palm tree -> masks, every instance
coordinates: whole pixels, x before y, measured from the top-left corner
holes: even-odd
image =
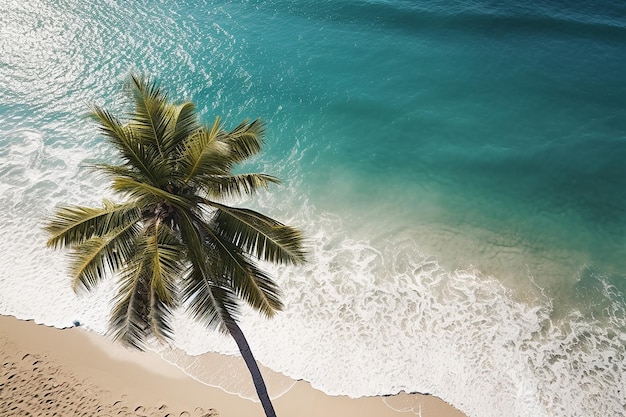
[[[112,190],[120,195],[122,202],[103,201],[102,208],[75,206],[60,207],[46,224],[49,248],[69,248],[74,291],[91,290],[106,277],[118,276],[119,282],[109,321],[109,331],[113,338],[141,351],[152,338],[166,343],[173,339],[172,318],[175,309],[184,308],[197,320],[232,335],[251,373],[259,398],[268,417],[275,414],[261,374],[238,322],[240,302],[245,302],[269,318],[282,307],[277,286],[270,276],[257,266],[257,260],[283,264],[300,264],[306,259],[300,231],[252,210],[232,207],[220,202],[229,197],[247,195],[278,181],[276,177],[258,173],[233,175],[232,168],[261,150],[264,127],[260,120],[245,121],[231,131],[225,131],[218,117],[210,126],[200,125],[193,103],[173,104],[156,84],[138,76],[132,76],[130,82],[135,107],[127,123],[123,123],[102,107],[94,107],[92,115],[107,140],[117,149],[121,160],[119,164],[98,164],[93,168],[112,177]]]

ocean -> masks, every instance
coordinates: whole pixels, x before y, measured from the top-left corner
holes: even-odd
[[[270,369],[308,382],[327,393],[363,396],[415,392],[435,394],[471,416],[618,416],[626,409],[626,4],[619,0],[522,2],[377,0],[149,1],[4,0],[0,8],[0,276],[0,313],[59,327],[71,326],[76,319],[91,331],[104,333],[113,282],[90,294],[73,294],[63,254],[46,249],[41,223],[60,204],[96,205],[110,194],[106,179],[89,171],[84,165],[116,158],[87,116],[91,104],[103,105],[122,117],[128,109],[124,86],[132,72],[155,78],[174,100],[194,100],[205,123],[219,115],[232,128],[244,119],[260,117],[268,124],[265,151],[240,169],[277,175],[284,183],[237,205],[258,209],[305,232],[310,254],[307,266],[283,268],[268,267],[283,290],[285,310],[270,321],[247,312],[240,323],[258,360]],[[223,384],[206,378],[192,358],[204,352],[238,353],[232,340],[210,332],[181,316],[176,321],[177,342],[172,349],[155,348],[167,359],[207,384]]]

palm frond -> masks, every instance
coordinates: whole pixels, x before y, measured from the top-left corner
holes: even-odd
[[[60,207],[44,226],[44,230],[49,234],[47,246],[55,248],[78,245],[94,236],[103,236],[115,229],[123,227],[140,219],[141,214],[136,205],[132,203],[116,204],[104,199],[102,208],[93,208],[77,206]]]
[[[156,163],[158,160],[154,152],[148,147],[143,144],[134,129],[122,126],[120,122],[106,110],[96,106],[92,109],[92,114],[95,120],[99,123],[101,131],[118,150],[123,161],[143,176],[143,181],[147,182],[155,186],[159,185],[159,179],[163,173],[163,167]]]
[[[252,173],[247,174],[231,175],[212,175],[208,176],[199,184],[199,188],[203,190],[209,197],[228,197],[246,195],[252,194],[261,188],[267,189],[270,183],[278,184],[281,181],[277,178],[266,174]]]
[[[150,283],[160,299],[173,308],[175,299],[174,294],[176,287],[176,280],[181,276],[184,271],[184,249],[170,228],[156,221],[153,234],[146,238],[145,255],[151,267],[152,273]]]
[[[184,254],[183,249],[171,230],[166,226],[156,222],[152,228],[152,233],[146,237],[143,256],[150,272],[150,302],[149,315],[151,331],[159,340],[168,341],[172,339],[173,333],[171,323],[172,311],[178,306],[176,281],[184,272]]]
[[[233,162],[238,163],[243,161],[256,154],[261,150],[263,143],[263,137],[265,128],[263,123],[259,118],[250,123],[246,120],[229,132],[223,132],[218,136],[218,140],[227,144],[230,150],[230,158]]]
[[[179,161],[183,168],[183,182],[187,183],[195,179],[206,175],[223,174],[227,172],[229,168],[227,164],[228,152],[228,147],[221,142],[217,141],[216,138],[221,129],[219,119],[217,118],[211,129],[202,129],[187,138],[183,143],[181,157]]]
[[[283,224],[267,216],[252,210],[231,207],[211,201],[205,200],[205,204],[217,209],[213,217],[214,230],[245,251],[262,260],[279,263],[299,264],[305,262],[306,255],[303,244],[303,240],[301,232],[295,228]]]
[[[132,80],[133,92],[135,103],[135,111],[132,115],[132,122],[131,127],[139,136],[142,143],[157,151],[161,158],[166,158],[167,156],[164,143],[167,130],[170,125],[172,113],[167,111],[168,104],[167,97],[155,83],[148,81],[142,77],[133,75]]]
[[[172,326],[173,318],[173,313],[179,303],[173,303],[166,299],[161,298],[158,291],[154,288],[151,288],[150,293],[150,308],[149,313],[150,329],[150,333],[155,336],[159,342],[171,342],[174,338],[174,331]]]
[[[280,292],[278,287],[268,274],[259,269],[241,250],[238,246],[234,245],[223,237],[213,232],[207,224],[204,229],[207,235],[207,242],[205,252],[209,253],[213,252],[213,269],[219,273],[226,285],[232,288],[239,297],[256,310],[268,317],[272,317],[275,312],[282,309],[282,304],[280,300]]]
[[[168,128],[168,134],[164,143],[164,151],[168,154],[174,154],[176,149],[181,149],[184,142],[187,138],[191,136],[201,128],[197,118],[196,109],[192,102],[186,102],[179,105],[171,105],[169,110],[172,114],[171,119],[175,126]]]
[[[186,309],[190,314],[191,318],[203,324],[209,329],[215,329],[226,334],[227,330],[224,324],[224,317],[237,320],[239,316],[239,306],[236,295],[229,289],[218,285],[210,280],[198,265],[192,265],[190,268],[181,288],[181,300]]]
[[[207,328],[214,329],[218,329],[223,325],[218,308],[213,301],[213,296],[208,285],[201,267],[192,263],[186,275],[181,288],[181,300],[183,304],[187,306],[187,310],[191,313],[191,317],[198,321],[204,322]]]
[[[90,168],[92,171],[102,173],[109,176],[110,178],[123,177],[139,182],[143,182],[144,178],[142,174],[137,172],[136,170],[126,165],[95,164],[91,165],[88,165],[87,168]]]
[[[109,274],[118,271],[133,255],[135,251],[135,238],[140,229],[136,223],[129,223],[124,226],[113,230],[103,236],[96,235],[74,247],[70,253],[71,262],[70,267],[73,277],[72,289],[76,292],[81,288],[88,291],[92,289]]]
[[[171,204],[188,210],[191,206],[191,202],[183,197],[174,194],[146,183],[142,183],[132,179],[123,177],[117,177],[113,180],[112,187],[115,191],[128,195],[130,198],[139,200],[143,202],[151,202],[155,203],[161,200],[166,200]]]
[[[124,344],[139,350],[145,350],[146,341],[148,333],[148,311],[150,303],[149,296],[149,279],[150,273],[142,261],[133,259],[127,266],[120,278],[120,284],[117,294],[114,299],[109,324],[108,332],[114,340],[119,340]]]
[[[222,331],[226,331],[224,324],[225,319],[236,319],[239,311],[239,305],[235,294],[220,282],[220,273],[211,268],[215,262],[210,259],[210,253],[205,253],[201,231],[195,226],[193,217],[188,213],[181,213],[180,223],[181,235],[187,248],[188,257],[190,266],[181,289],[183,302],[194,319],[212,328],[217,328]]]

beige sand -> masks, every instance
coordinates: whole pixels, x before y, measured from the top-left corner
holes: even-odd
[[[264,415],[260,404],[199,383],[151,352],[140,353],[125,349],[100,336],[84,331],[79,328],[60,330],[0,315],[0,344],[2,369],[0,373],[0,416],[57,416],[61,417],[84,416],[145,416],[176,417],[183,416],[260,417]],[[286,394],[273,401],[279,417],[351,417],[409,417],[416,414],[425,417],[460,417],[465,415],[434,396],[407,395],[388,398],[374,397],[356,399],[328,396],[312,388],[307,382],[297,382]],[[410,404],[414,411],[398,412],[387,407],[384,400]],[[214,353],[203,360],[217,361],[229,359]]]

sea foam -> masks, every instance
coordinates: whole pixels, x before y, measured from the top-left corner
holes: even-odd
[[[306,267],[274,269],[286,301],[285,311],[268,323],[253,314],[244,316],[242,325],[259,360],[271,368],[297,379],[305,379],[328,394],[349,396],[384,395],[406,392],[435,393],[471,415],[492,416],[539,416],[592,414],[600,410],[608,414],[617,412],[623,407],[624,359],[623,333],[615,332],[626,324],[621,296],[614,287],[604,284],[603,295],[611,304],[605,320],[590,318],[575,310],[558,319],[553,318],[553,301],[538,288],[534,300],[520,301],[514,292],[492,277],[487,277],[472,269],[449,271],[440,266],[436,258],[420,253],[417,241],[407,237],[393,238],[379,242],[356,240],[342,231],[341,219],[317,214],[303,223],[316,225],[309,232],[313,246],[311,263]],[[180,325],[178,346],[193,355],[212,350],[230,354],[236,353],[234,346],[186,321]],[[191,366],[186,371],[202,380],[202,371]],[[167,359],[179,364],[174,354]]]

